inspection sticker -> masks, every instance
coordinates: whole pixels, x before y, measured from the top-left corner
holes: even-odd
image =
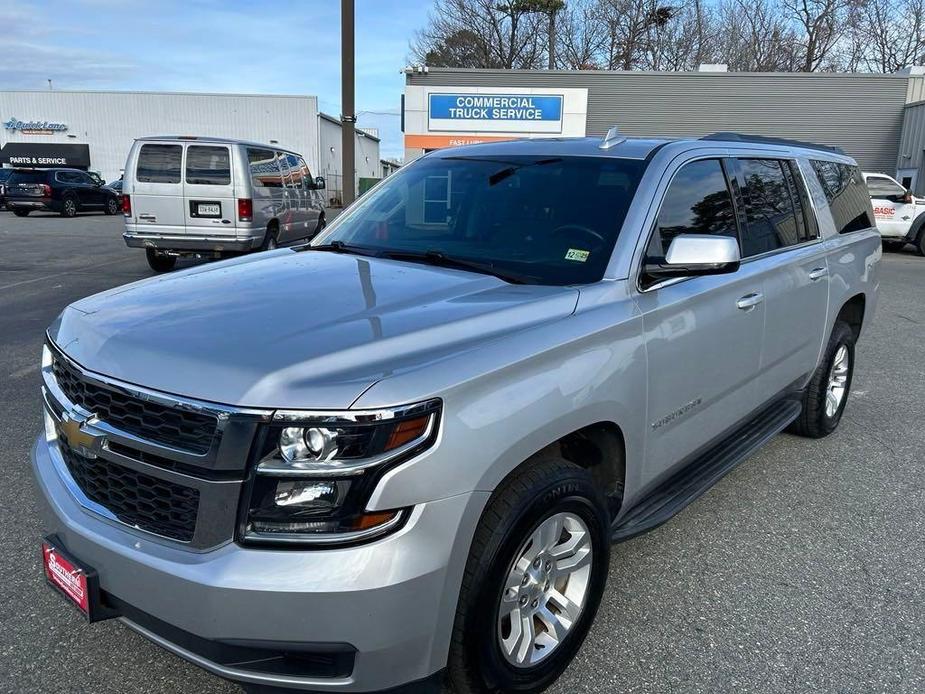
[[[569,248],[565,256],[566,260],[581,262],[586,262],[591,252],[584,250]]]

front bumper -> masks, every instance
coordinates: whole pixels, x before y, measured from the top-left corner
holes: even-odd
[[[212,235],[208,236],[200,235],[174,235],[146,232],[127,231],[123,233],[123,238],[127,246],[133,248],[150,248],[168,251],[178,251],[194,253],[201,252],[246,251],[259,248],[263,240],[262,236],[246,237],[241,237],[234,235]]]
[[[466,494],[416,506],[405,528],[381,540],[353,548],[308,551],[245,548],[230,542],[212,551],[197,551],[136,531],[85,510],[69,492],[52,462],[58,446],[40,436],[33,449],[32,464],[43,502],[41,508],[47,532],[55,534],[70,553],[98,571],[103,592],[173,628],[158,632],[132,619],[132,611],[123,610],[125,623],[169,650],[218,675],[244,682],[319,691],[373,692],[424,679],[444,668],[461,577],[475,525],[489,494]],[[201,641],[252,646],[288,644],[316,644],[344,646],[355,650],[350,673],[323,677],[260,671],[261,665],[229,666],[170,637],[179,630]]]

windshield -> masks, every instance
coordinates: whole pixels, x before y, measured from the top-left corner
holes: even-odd
[[[554,285],[583,284],[601,280],[645,164],[641,161],[604,157],[508,156],[427,156],[404,168],[379,185],[310,245],[323,247],[471,270],[529,283]]]

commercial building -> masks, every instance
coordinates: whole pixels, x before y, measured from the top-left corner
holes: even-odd
[[[314,175],[332,176],[336,181],[341,175],[339,121],[328,116],[320,117],[316,96],[80,91],[0,91],[0,164],[27,166],[69,166],[97,172],[107,181],[120,178],[131,145],[136,138],[154,135],[200,135],[242,139],[276,145],[302,153]],[[375,133],[358,133],[357,176],[381,177],[379,140]],[[326,136],[337,144],[321,143],[321,122],[326,123]],[[336,157],[321,156],[322,149],[329,155],[331,146],[336,146]]]
[[[897,174],[919,193],[925,192],[925,156],[925,78],[920,67],[898,74],[770,73],[727,73],[723,66],[704,66],[697,72],[483,70],[407,67],[403,106],[403,130],[406,162],[431,149],[474,142],[525,137],[574,136],[601,136],[614,124],[629,136],[699,136],[718,131],[733,131],[811,141],[839,146],[857,159],[864,170]]]

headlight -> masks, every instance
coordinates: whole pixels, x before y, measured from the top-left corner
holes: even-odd
[[[243,541],[261,543],[343,544],[370,540],[400,527],[408,513],[403,509],[368,513],[365,507],[371,493],[384,471],[431,446],[436,437],[442,403],[437,399],[402,407],[369,411],[325,412],[280,411],[275,413],[250,485],[250,493],[241,533]]]

